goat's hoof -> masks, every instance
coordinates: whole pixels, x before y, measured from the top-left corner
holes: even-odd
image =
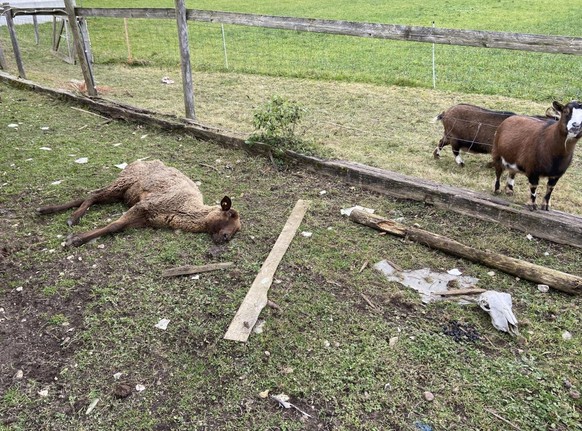
[[[548,211],[549,211],[550,207],[549,209],[549,204],[542,204],[541,209],[541,210]]]
[[[497,195],[499,195],[501,193],[499,189],[495,189],[497,190],[494,190],[494,194]]]
[[[440,159],[440,154],[435,150],[433,153],[433,158],[436,159]]]
[[[536,211],[537,209],[537,205],[535,204],[526,204],[526,207],[531,211]]]

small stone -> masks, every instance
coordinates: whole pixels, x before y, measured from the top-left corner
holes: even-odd
[[[138,392],[141,392],[145,390],[146,389],[144,385],[140,384],[138,384],[135,386],[135,390]]]
[[[571,382],[567,379],[564,379],[564,383],[563,381],[564,386],[568,389],[571,389],[573,386]]]
[[[113,375],[113,376],[115,380],[119,380],[121,378],[122,374],[121,372],[118,372]]]
[[[565,331],[562,333],[562,337],[564,341],[570,341],[572,339],[572,335],[569,331]]]
[[[389,345],[390,347],[394,347],[397,343],[399,339],[399,337],[391,337],[389,340]]]
[[[46,388],[41,390],[38,393],[39,396],[43,397],[47,397],[48,395],[48,389]]]
[[[579,399],[580,397],[580,392],[576,390],[572,389],[569,393],[570,397],[574,399]]]
[[[433,401],[435,397],[434,394],[428,391],[426,391],[423,393],[425,400],[430,402]]]
[[[116,386],[114,390],[114,395],[115,397],[120,399],[127,398],[132,392],[132,388],[128,384],[122,383]],[[137,391],[137,386],[136,389]]]
[[[15,375],[15,379],[20,380],[23,378],[23,370],[18,370]]]
[[[544,284],[538,284],[537,287],[539,291],[543,293],[547,293],[549,290],[549,286]]]
[[[271,355],[272,354],[268,351],[265,351],[264,353],[266,357],[270,357]]]

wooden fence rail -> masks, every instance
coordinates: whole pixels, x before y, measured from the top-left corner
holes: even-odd
[[[250,26],[297,31],[333,34],[385,39],[443,44],[477,47],[506,49],[576,55],[582,55],[582,38],[578,37],[553,36],[530,34],[449,29],[428,27],[359,22],[288,17],[187,9],[187,19],[193,21]],[[77,15],[84,17],[141,18],[175,19],[175,10],[164,8],[76,8]]]

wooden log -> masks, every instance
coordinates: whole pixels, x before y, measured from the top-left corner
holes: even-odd
[[[269,255],[265,261],[233,319],[224,337],[226,339],[236,341],[246,342],[258,318],[261,311],[268,303],[267,293],[272,283],[273,277],[280,262],[296,233],[308,207],[310,201],[299,200],[296,204],[283,229]]]
[[[192,75],[191,65],[189,44],[188,25],[186,17],[186,9],[184,0],[175,0],[175,12],[178,31],[178,39],[180,51],[183,91],[185,107],[185,118],[196,119],[194,100],[194,95]]]
[[[162,271],[162,277],[170,277],[195,274],[207,272],[224,269],[231,267],[234,264],[231,262],[224,262],[222,263],[210,264],[199,266],[194,266],[190,265],[178,267]]]
[[[486,289],[476,288],[469,288],[465,289],[454,289],[446,291],[438,292],[430,292],[434,295],[447,296],[472,295],[479,294],[486,292]]]
[[[449,238],[417,228],[404,225],[361,210],[355,209],[350,213],[350,220],[375,229],[412,240],[452,255],[494,268],[515,276],[540,284],[545,284],[555,289],[574,294],[582,294],[582,278],[552,269],[488,251],[483,251],[467,246]]]
[[[26,79],[26,76],[18,43],[14,24],[13,17],[13,11],[8,2],[3,4],[4,13],[11,40],[13,51],[19,74],[20,78]]]
[[[0,69],[5,70],[7,70],[7,65],[2,46],[1,41],[0,44]]]
[[[75,9],[75,0],[65,0],[65,5],[71,30],[73,36],[75,49],[82,71],[86,86],[87,94],[90,96],[97,96],[97,92],[94,79],[89,61],[89,55],[86,50],[86,44],[83,39],[81,31],[78,24]]]

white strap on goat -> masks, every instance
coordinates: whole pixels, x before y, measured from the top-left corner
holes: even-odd
[[[477,301],[481,308],[490,314],[493,326],[498,330],[510,333],[512,335],[518,335],[518,321],[512,311],[512,298],[510,294],[502,292],[492,291],[486,291],[480,295]]]

